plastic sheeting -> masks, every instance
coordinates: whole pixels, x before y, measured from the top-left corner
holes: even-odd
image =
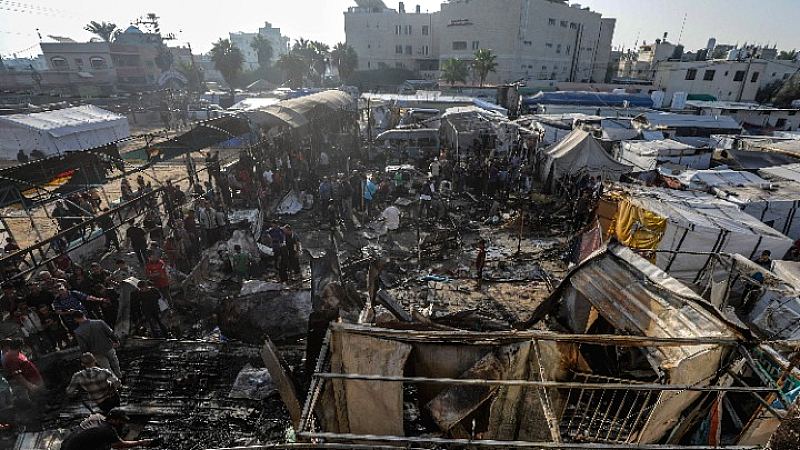
[[[71,108],[38,113],[0,116],[0,159],[15,160],[20,149],[29,156],[32,151],[37,150],[47,157],[65,152],[94,149],[130,136],[130,128],[126,117],[89,105]]]
[[[544,155],[546,159],[541,173],[543,182],[547,182],[550,177],[555,181],[567,175],[586,174],[593,176],[601,176],[606,180],[619,180],[620,176],[631,171],[631,167],[614,160],[588,132],[576,128],[560,142],[547,150]]]
[[[652,108],[653,102],[648,94],[622,94],[602,92],[568,91],[558,91],[556,92],[540,92],[533,96],[523,98],[521,102],[523,106],[529,107],[537,105],[564,105],[587,106],[610,107],[637,107]]]
[[[693,169],[709,169],[713,151],[705,149],[702,150],[673,140],[668,139],[653,141],[624,141],[620,143],[618,159],[623,163],[633,166],[634,170],[643,171],[655,169],[659,165],[665,163],[671,163]]]
[[[773,229],[730,203],[708,194],[696,192],[626,186],[620,199],[616,216],[612,227],[618,240],[635,249],[660,251],[655,256],[656,265],[683,282],[696,283],[702,276],[712,256],[701,254],[674,253],[682,251],[716,253],[720,252],[737,253],[752,259],[761,250],[770,250],[773,255],[782,255],[792,246],[792,239]],[[660,231],[660,220],[664,221],[663,231]]]
[[[676,179],[682,186],[691,189],[708,191],[714,188],[753,186],[766,188],[770,186],[769,182],[754,174],[748,172],[729,170],[688,170],[677,173],[663,173],[663,175]]]
[[[798,212],[800,205],[800,184],[791,182],[772,185],[770,189],[764,189],[759,186],[735,186],[719,187],[714,190],[718,197],[722,198],[736,205],[743,211],[780,232],[794,239],[800,239],[800,216]]]

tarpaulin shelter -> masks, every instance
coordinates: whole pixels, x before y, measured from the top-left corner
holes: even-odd
[[[244,118],[233,116],[225,116],[200,122],[187,132],[173,138],[138,150],[126,153],[123,158],[130,161],[135,160],[145,161],[153,158],[166,160],[214,146],[249,133],[250,129],[248,122]]]
[[[704,271],[711,258],[707,253],[729,252],[741,254],[751,259],[764,250],[770,250],[773,255],[782,255],[792,246],[793,240],[750,215],[742,211],[733,204],[709,194],[700,192],[638,187],[625,185],[608,194],[617,199],[614,217],[607,232],[629,247],[642,251],[655,251],[653,261],[670,275],[684,282],[696,283],[705,275]],[[700,252],[690,254],[681,252]]]
[[[800,215],[798,211],[800,207],[800,183],[790,182],[768,184],[766,190],[763,186],[723,186],[713,189],[717,196],[730,202],[757,219],[793,239],[800,239]]]
[[[615,160],[608,154],[591,134],[580,129],[575,129],[567,137],[548,149],[540,153],[541,169],[540,173],[542,181],[551,185],[566,176],[581,175],[601,176],[605,180],[619,180],[620,176],[631,171],[631,167]]]
[[[293,128],[299,128],[309,125],[309,120],[315,111],[328,111],[351,110],[355,109],[355,102],[350,94],[343,91],[329,90],[298,98],[282,101],[276,104],[245,111],[241,114],[253,124],[263,129],[268,129],[278,126],[287,126]]]
[[[598,92],[574,91],[557,91],[555,92],[540,92],[536,95],[524,97],[521,101],[521,106],[525,109],[535,108],[539,105],[562,105],[585,106],[612,107],[630,107],[649,108],[653,107],[653,102],[650,96],[646,94],[637,94]]]
[[[734,119],[728,116],[709,116],[691,115],[662,112],[649,112],[637,116],[634,120],[634,124],[638,125],[641,129],[650,130],[658,130],[671,131],[672,137],[682,136],[709,137],[714,134],[737,134],[741,132],[742,128]]]
[[[651,141],[637,140],[621,141],[617,158],[620,162],[633,166],[634,170],[643,171],[656,169],[661,164],[668,163],[694,169],[709,169],[712,157],[713,149],[701,149],[670,139]]]
[[[104,146],[130,136],[130,128],[126,117],[91,105],[82,106],[38,113],[0,116],[0,159],[9,160],[16,160],[20,149],[29,157],[34,150],[45,156],[62,154],[66,152],[92,149]]]
[[[672,171],[662,170],[662,175],[676,180],[682,187],[695,190],[699,190],[711,192],[712,189],[718,188],[753,186],[767,188],[770,186],[770,182],[750,172],[729,170],[696,170]]]
[[[779,180],[800,182],[800,164],[787,164],[785,165],[775,166],[763,168],[758,171],[759,175],[770,180]]]

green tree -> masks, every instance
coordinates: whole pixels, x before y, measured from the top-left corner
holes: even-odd
[[[229,86],[232,95],[236,83],[242,71],[242,66],[244,62],[244,57],[240,50],[236,47],[227,39],[220,39],[213,44],[211,51],[211,60],[214,64],[215,68],[220,71],[224,79]]]
[[[472,65],[473,69],[477,72],[480,82],[480,86],[482,87],[489,73],[495,72],[498,65],[496,61],[497,56],[493,54],[491,50],[487,49],[480,49],[475,53]]]
[[[466,61],[454,58],[444,62],[442,69],[442,79],[452,85],[458,82],[466,83],[469,72],[469,67]]]
[[[174,56],[165,45],[162,45],[159,51],[155,57],[154,61],[157,67],[163,72],[169,71],[174,62]]]
[[[192,60],[191,62],[181,62],[180,65],[179,71],[185,75],[188,81],[188,87],[190,91],[199,92],[202,90],[204,82],[204,74],[202,68]]]
[[[294,89],[302,88],[304,76],[308,73],[308,65],[306,59],[298,52],[294,50],[279,56],[274,66],[285,73],[289,86]]]
[[[793,49],[794,50],[786,51],[780,51],[780,52],[777,57],[778,60],[794,60],[797,58],[798,54],[797,50]]]
[[[321,42],[308,40],[300,38],[293,43],[292,52],[304,60],[306,67],[306,74],[308,78],[318,85],[320,85],[329,61],[330,46]]]
[[[260,34],[256,34],[250,44],[251,48],[256,52],[259,66],[262,71],[265,71],[269,66],[274,54],[272,46],[270,41]]]
[[[782,108],[789,108],[793,101],[800,99],[800,75],[796,73],[786,80],[774,94],[771,99],[773,104],[777,107]]]
[[[341,80],[348,80],[358,66],[358,56],[353,47],[345,43],[340,42],[335,45],[331,53],[331,64],[337,67]]]
[[[756,102],[761,103],[770,103],[775,95],[780,89],[783,85],[783,80],[773,80],[762,87],[758,89],[755,99]]]
[[[104,42],[110,42],[115,30],[117,29],[117,25],[113,23],[91,21],[91,22],[84,27],[85,30],[90,32],[100,37]]]

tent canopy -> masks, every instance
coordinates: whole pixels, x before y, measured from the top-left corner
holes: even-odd
[[[592,135],[585,131],[576,128],[567,137],[546,151],[545,169],[542,174],[545,180],[552,175],[553,180],[559,179],[566,175],[581,174],[587,173],[593,176],[601,175],[605,179],[618,180],[622,174],[630,172],[632,168],[613,159],[602,147]]]
[[[666,175],[678,180],[682,186],[692,189],[703,190],[708,190],[714,188],[724,188],[740,186],[748,186],[769,187],[770,183],[754,174],[749,172],[729,170],[686,170],[676,174]]]
[[[47,156],[60,154],[64,152],[86,150],[100,147],[130,136],[130,128],[126,117],[90,105],[37,113],[0,116],[0,134],[3,138],[0,142],[0,159],[15,159],[20,149],[27,155],[36,150]]]
[[[611,107],[639,107],[650,108],[654,105],[650,96],[646,94],[630,94],[599,92],[569,91],[559,91],[555,92],[540,92],[533,96],[522,98],[522,105],[529,107],[539,105],[563,105],[586,106]]]
[[[298,128],[308,125],[310,114],[313,110],[320,108],[330,110],[355,109],[355,102],[349,94],[343,91],[335,90],[331,90],[283,101],[261,108],[256,108],[245,111],[242,114],[253,123],[263,128],[270,128],[282,125]]]

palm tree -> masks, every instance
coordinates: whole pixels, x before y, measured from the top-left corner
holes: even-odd
[[[479,49],[474,56],[474,60],[472,64],[473,68],[478,74],[480,82],[480,87],[482,87],[489,73],[495,72],[498,65],[496,61],[497,56],[492,54],[492,51],[488,49]]]
[[[293,50],[280,56],[275,63],[275,67],[284,72],[291,88],[297,89],[302,87],[304,75],[308,72],[308,65],[306,59],[297,51]]]
[[[353,47],[345,43],[340,42],[335,45],[331,54],[331,64],[337,67],[341,80],[346,80],[351,76],[358,66],[358,56]]]
[[[303,59],[306,65],[306,72],[309,78],[318,84],[320,84],[328,64],[328,60],[330,47],[322,42],[308,40],[300,38],[293,43],[292,52]]]
[[[115,30],[117,29],[117,25],[113,23],[91,21],[91,22],[84,27],[85,30],[90,32],[100,37],[104,42],[110,42]]]
[[[242,66],[244,62],[244,57],[240,50],[232,44],[230,40],[220,38],[213,46],[211,50],[211,60],[214,64],[215,68],[220,71],[224,79],[229,86],[232,95],[234,87],[242,70]]]
[[[468,62],[454,58],[453,58],[444,62],[442,69],[442,79],[452,85],[459,81],[465,84],[469,71]]]
[[[256,52],[259,66],[262,72],[269,67],[272,58],[274,54],[272,46],[270,41],[260,34],[256,34],[250,44],[251,48]]]
[[[797,58],[798,54],[797,50],[792,49],[794,50],[786,51],[780,51],[780,52],[776,59],[781,60],[794,60]]]

